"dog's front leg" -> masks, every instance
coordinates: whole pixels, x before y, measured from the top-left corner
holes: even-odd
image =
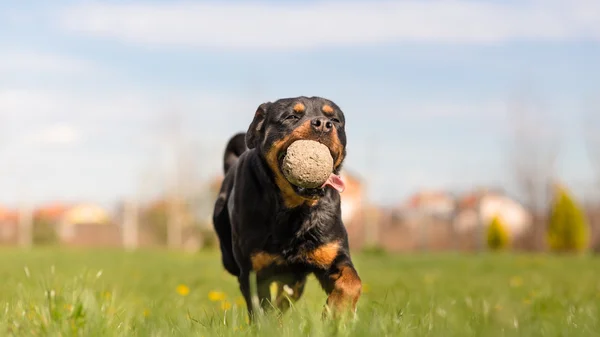
[[[316,275],[328,296],[325,310],[322,316],[326,317],[328,313],[333,313],[334,318],[346,313],[355,314],[358,301],[362,292],[362,283],[357,271],[348,257],[333,265],[327,270],[322,272],[316,273]]]

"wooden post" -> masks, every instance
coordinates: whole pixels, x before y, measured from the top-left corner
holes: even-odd
[[[180,205],[179,198],[171,198],[169,204],[168,227],[167,231],[168,239],[168,247],[171,249],[178,249],[181,247],[182,239],[182,224],[181,209]]]
[[[123,240],[124,248],[129,251],[135,250],[138,248],[139,238],[139,229],[138,206],[136,201],[131,200],[126,202],[124,206],[123,229]]]
[[[486,236],[485,235],[486,224],[484,224],[484,217],[482,213],[482,209],[481,205],[482,201],[485,196],[485,191],[478,196],[478,199],[476,204],[477,218],[476,216],[477,221],[476,240],[476,248],[478,252],[483,252],[486,246],[484,245]]]
[[[460,238],[458,234],[458,231],[456,227],[458,223],[458,217],[460,213],[460,203],[457,196],[454,196],[453,201],[453,207],[450,218],[449,222],[452,241],[451,239],[451,250],[456,251],[460,251]]]
[[[379,227],[381,219],[380,220],[378,212],[375,206],[369,204],[366,214],[367,221],[365,223],[365,246],[370,248],[380,246],[379,233]]]
[[[419,223],[419,245],[420,251],[425,252],[429,251],[429,236],[432,219],[432,215],[427,211],[420,207],[420,214],[421,220]]]
[[[19,215],[19,223],[18,240],[19,246],[26,248],[30,248],[33,243],[33,209],[29,203],[22,203],[20,208]]]

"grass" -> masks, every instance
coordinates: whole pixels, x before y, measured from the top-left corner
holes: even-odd
[[[359,303],[358,320],[342,322],[321,322],[320,316],[325,297],[314,279],[310,280],[305,297],[280,321],[274,317],[264,317],[254,326],[247,325],[245,310],[234,278],[222,271],[217,253],[188,254],[156,251],[129,253],[105,250],[45,250],[21,251],[14,249],[1,249],[0,257],[0,335],[37,336],[353,336],[595,336],[600,329],[600,260],[592,257],[501,255],[414,255],[392,256],[377,254],[355,254],[356,265],[364,282],[364,293]]]

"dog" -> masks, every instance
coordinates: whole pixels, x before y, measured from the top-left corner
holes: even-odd
[[[340,193],[344,191],[344,183],[339,175],[346,153],[345,115],[334,102],[324,98],[300,96],[263,103],[258,107],[246,132],[236,134],[228,141],[223,158],[223,168],[225,175],[214,207],[213,224],[218,237],[224,269],[237,278],[251,321],[256,307],[265,310],[276,308],[282,313],[302,296],[308,275],[314,274],[327,295],[322,317],[347,313],[356,314],[357,303],[362,291],[362,283],[350,255],[347,232],[342,221]],[[281,165],[288,146],[295,141],[301,139],[318,141],[328,147],[334,161],[333,172],[325,184],[319,188],[304,188],[292,185],[283,175]],[[256,276],[256,296],[251,296],[251,274]],[[278,286],[274,301],[270,301],[270,287],[273,282]]]

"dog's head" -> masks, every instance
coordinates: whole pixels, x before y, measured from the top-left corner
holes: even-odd
[[[246,144],[249,149],[255,149],[265,159],[268,166],[274,175],[275,181],[282,194],[284,201],[288,207],[295,207],[305,203],[313,204],[325,193],[325,188],[334,188],[340,192],[343,188],[343,183],[338,175],[346,155],[345,117],[341,109],[332,101],[318,97],[298,97],[294,98],[287,98],[261,104],[258,108],[246,134]],[[333,173],[328,181],[321,187],[312,189],[299,187],[291,184],[283,175],[281,165],[287,149],[295,140],[316,140],[328,147],[334,162]]]

